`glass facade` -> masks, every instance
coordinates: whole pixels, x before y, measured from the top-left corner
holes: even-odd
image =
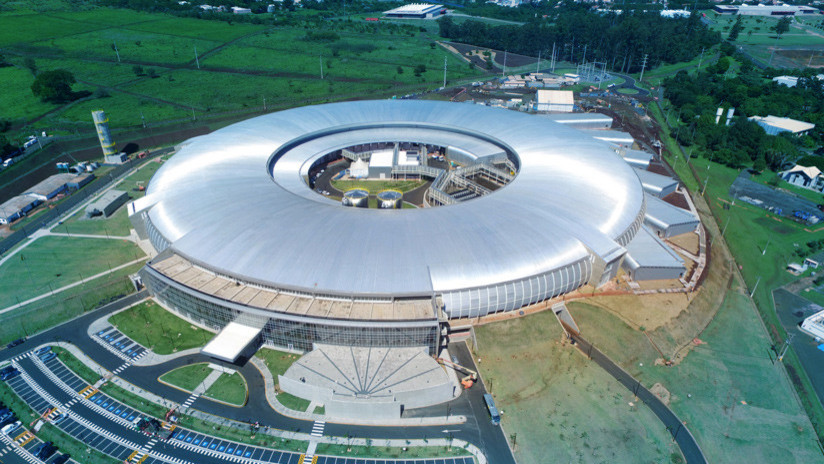
[[[584,259],[565,267],[525,279],[488,287],[483,287],[452,292],[445,292],[442,296],[445,311],[450,318],[473,317],[479,317],[490,313],[515,310],[524,306],[548,299],[577,289],[589,280],[592,272],[592,263],[590,259]]]
[[[264,327],[262,337],[265,344],[293,350],[311,351],[315,342],[348,346],[412,347],[417,346],[428,346],[430,354],[438,353],[439,337],[439,324],[436,319],[415,321],[372,321],[324,319],[281,313],[243,306],[216,298],[172,282],[167,278],[148,268],[141,270],[143,280],[155,298],[187,319],[217,331],[236,319],[243,311],[268,317],[268,321]]]

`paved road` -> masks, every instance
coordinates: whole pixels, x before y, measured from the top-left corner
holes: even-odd
[[[688,464],[706,464],[707,460],[690,431],[670,409],[656,396],[647,389],[638,381],[596,348],[578,335],[573,335],[572,339],[578,344],[578,348],[633,393],[650,408],[655,415],[661,420],[678,444]]]
[[[325,429],[325,435],[381,439],[395,438],[402,439],[441,438],[447,437],[443,430],[455,430],[451,436],[472,443],[484,451],[491,464],[515,464],[502,432],[485,421],[487,415],[482,400],[483,390],[479,386],[448,404],[452,414],[475,415],[467,423],[458,426],[376,427],[334,423],[328,422]],[[26,343],[11,349],[0,350],[0,361],[9,359],[25,353],[35,346],[56,341],[65,341],[73,343],[96,362],[111,372],[124,364],[123,360],[101,346],[88,335],[87,328],[94,320],[148,297],[148,293],[144,290],[102,307],[64,324],[30,337]],[[240,409],[203,399],[196,400],[192,407],[207,413],[243,422],[259,421],[262,426],[310,434],[314,423],[281,415],[272,409],[266,400],[263,385],[263,376],[249,363],[239,368],[247,380],[250,392],[247,404]],[[120,377],[143,389],[154,393],[176,403],[183,403],[189,395],[157,382],[157,377],[168,370],[193,362],[222,362],[200,355],[195,355],[176,359],[160,365],[144,367],[132,365],[118,373]],[[461,361],[471,363],[468,352],[461,354],[460,344],[455,349]],[[432,411],[438,415],[444,415],[445,404],[440,411]]]

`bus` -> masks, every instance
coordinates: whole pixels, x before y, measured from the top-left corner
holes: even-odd
[[[500,415],[495,405],[494,400],[491,394],[486,393],[483,396],[486,406],[491,417],[492,424],[497,425],[500,423]]]

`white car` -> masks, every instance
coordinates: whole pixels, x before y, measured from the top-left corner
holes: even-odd
[[[6,435],[9,435],[21,425],[21,421],[17,421],[15,422],[7,425],[3,427],[0,431],[1,432]]]

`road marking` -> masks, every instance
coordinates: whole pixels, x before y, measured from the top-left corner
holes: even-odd
[[[317,437],[322,437],[325,426],[325,421],[321,421],[319,420],[314,422],[312,430],[311,435]]]

